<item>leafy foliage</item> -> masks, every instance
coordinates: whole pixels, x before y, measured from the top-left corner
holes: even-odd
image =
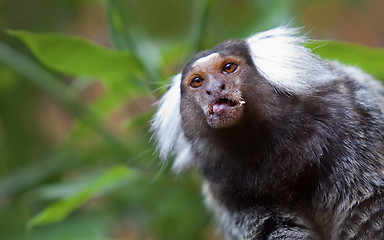
[[[18,31],[8,31],[10,35],[17,37],[24,41],[37,58],[48,67],[59,72],[70,75],[91,77],[95,76],[108,78],[110,76],[129,76],[139,74],[142,69],[139,62],[133,54],[129,50],[119,51],[107,49],[80,38],[57,34],[38,34],[20,30]]]
[[[9,30],[0,45],[0,235],[7,239],[93,239],[210,239],[217,238],[200,196],[200,179],[193,171],[184,173],[181,181],[168,172],[168,163],[159,164],[150,141],[149,122],[154,110],[154,104],[164,90],[170,76],[179,71],[186,59],[199,50],[210,47],[222,40],[235,37],[245,37],[256,31],[266,29],[291,20],[293,16],[291,1],[243,1],[238,4],[227,0],[220,4],[212,0],[181,1],[171,0],[167,2],[170,6],[159,10],[158,6],[164,3],[156,0],[142,1],[107,0],[102,3],[114,48],[104,47],[86,39],[59,33],[41,33],[23,30]],[[346,63],[357,65],[383,80],[383,50],[338,42],[315,42],[307,45],[324,58],[338,59]],[[65,1],[72,9],[85,4],[101,4],[97,1]],[[136,15],[137,9],[147,9],[141,16]],[[64,1],[48,2],[61,7]],[[229,12],[234,16],[231,22],[226,21]],[[150,35],[145,29],[152,29]],[[173,32],[173,38],[166,37]]]
[[[48,207],[43,211],[28,221],[27,225],[29,229],[35,226],[58,222],[66,218],[69,214],[80,206],[84,204],[97,195],[101,194],[107,190],[110,190],[116,186],[123,185],[125,181],[131,179],[133,174],[131,170],[125,166],[115,166],[90,183],[85,187],[76,192],[72,195],[57,202],[56,202]]]

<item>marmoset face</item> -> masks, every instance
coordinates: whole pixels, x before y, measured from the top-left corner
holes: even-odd
[[[227,128],[233,126],[242,118],[246,104],[246,100],[243,93],[246,83],[249,78],[250,71],[256,71],[249,54],[249,50],[244,41],[239,40],[225,42],[210,50],[198,54],[187,64],[182,73],[181,90],[181,106],[182,115],[191,117],[194,116],[200,121],[205,121],[211,128]]]
[[[195,102],[194,106],[199,106],[203,113],[206,121],[212,128],[221,128],[233,126],[241,118],[243,111],[245,102],[241,93],[241,79],[245,64],[245,60],[240,57],[232,55],[225,55],[218,53],[213,53],[200,58],[193,62],[183,76],[182,87],[185,91],[184,93],[189,101]]]

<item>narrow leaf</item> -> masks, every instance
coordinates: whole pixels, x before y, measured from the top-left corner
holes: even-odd
[[[49,224],[53,223],[58,222],[64,219],[71,213],[89,200],[97,195],[99,195],[112,186],[114,186],[119,183],[128,181],[133,179],[134,173],[132,170],[124,166],[117,166],[110,169],[104,173],[101,177],[97,179],[91,184],[87,187],[81,190],[75,194],[67,198],[61,200],[52,204],[46,208],[44,210],[28,221],[27,228],[30,229],[36,226]]]
[[[22,167],[16,171],[0,179],[0,198],[10,197],[11,195],[16,194],[27,189],[36,184],[41,182],[54,175],[73,167],[74,163],[74,158],[73,154],[69,151],[62,151],[54,156],[47,159],[38,164],[32,164]]]
[[[111,36],[117,48],[122,49],[128,49],[132,51],[140,62],[145,70],[148,79],[147,83],[157,81],[160,77],[160,70],[159,68],[161,60],[160,53],[155,43],[145,33],[142,28],[136,26],[133,20],[132,12],[127,4],[127,2],[123,0],[109,0],[107,8],[108,20]]]
[[[193,54],[199,50],[200,50],[202,42],[204,32],[207,26],[207,24],[208,18],[212,8],[214,1],[215,0],[197,0],[199,1],[195,1],[193,23],[190,39],[191,39],[190,55]]]
[[[53,33],[39,34],[20,30],[16,31],[8,31],[8,33],[24,41],[39,60],[49,67],[55,70],[63,73],[72,75],[101,76],[113,76],[120,75],[127,76],[136,74],[141,72],[142,67],[135,55],[128,51],[117,51],[105,48],[80,38],[67,36]]]

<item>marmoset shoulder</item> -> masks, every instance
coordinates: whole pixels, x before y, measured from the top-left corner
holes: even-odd
[[[159,107],[153,119],[152,127],[158,150],[162,159],[175,155],[173,167],[177,172],[189,167],[195,167],[204,179],[204,193],[208,207],[212,209],[226,239],[315,239],[319,240],[384,239],[384,177],[383,173],[384,141],[384,89],[381,83],[357,68],[344,65],[335,61],[322,60],[303,45],[307,40],[294,28],[280,27],[254,35],[244,40],[230,40],[195,55],[178,75],[174,77],[169,89],[159,102]]]

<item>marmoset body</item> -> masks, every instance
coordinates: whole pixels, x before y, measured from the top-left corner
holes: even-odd
[[[226,239],[299,239],[334,240],[363,239],[384,239],[384,178],[383,173],[384,141],[384,88],[379,82],[357,68],[346,66],[337,62],[322,60],[302,45],[307,39],[299,35],[297,29],[280,27],[250,37],[244,40],[229,40],[211,49],[199,53],[190,60],[180,74],[175,76],[168,90],[160,101],[158,110],[154,117],[152,126],[160,155],[163,159],[175,154],[174,170],[179,171],[193,165],[204,178],[203,192],[208,206],[212,209]]]

